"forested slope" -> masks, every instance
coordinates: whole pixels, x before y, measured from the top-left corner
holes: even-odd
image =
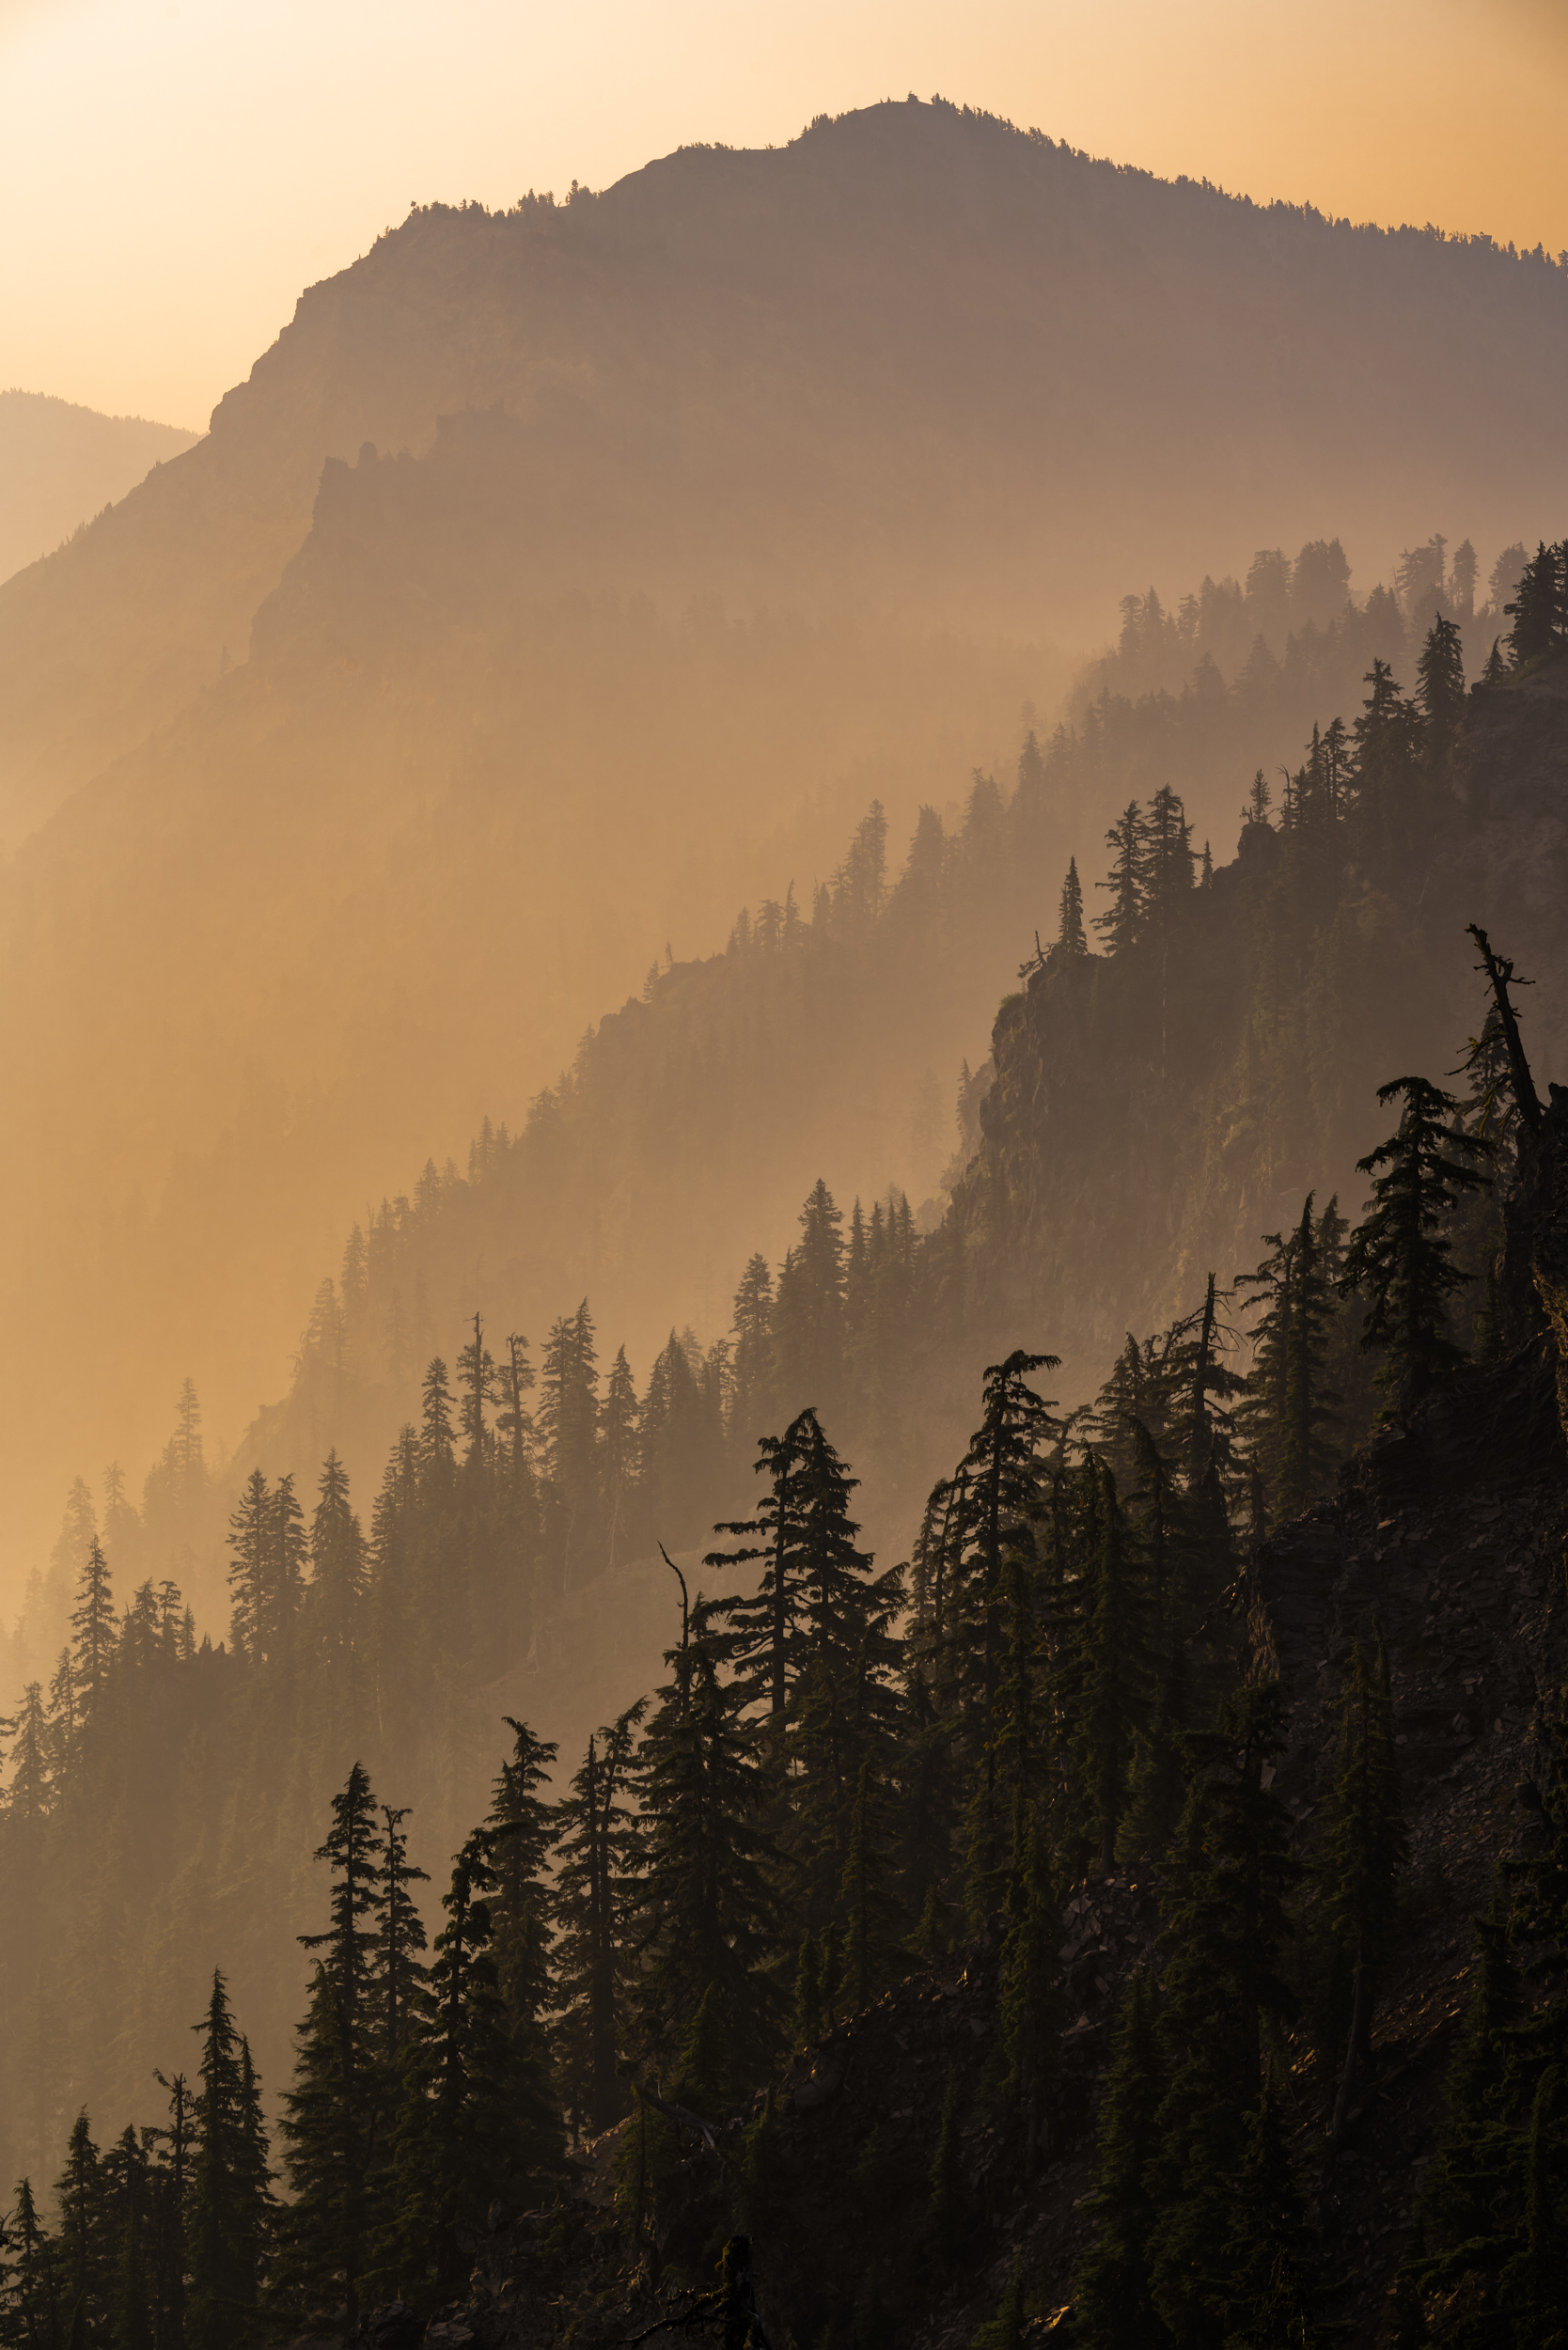
[[[20,1575],[73,1470],[152,1450],[168,1395],[189,1372],[225,1447],[283,1375],[298,1292],[390,1168],[460,1155],[486,1113],[510,1123],[667,944],[685,962],[793,876],[803,908],[874,796],[902,845],[922,802],[960,803],[975,766],[1009,778],[1030,723],[1046,735],[1069,681],[1058,643],[1100,644],[1128,580],[1178,586],[1201,544],[1219,586],[1197,632],[1138,627],[1165,650],[1125,685],[1168,695],[1139,737],[1154,766],[1131,790],[1174,781],[1222,854],[1238,792],[1225,767],[1295,759],[1306,724],[1358,685],[1330,531],[1345,533],[1374,650],[1422,628],[1433,576],[1418,561],[1397,608],[1364,592],[1417,531],[1470,532],[1482,577],[1556,494],[1559,441],[1537,389],[1559,372],[1564,281],[1553,263],[1435,234],[1361,229],[1112,166],[951,106],[873,107],[761,155],[692,149],[591,198],[420,211],[302,305],[205,436],[65,550],[0,589],[0,830],[22,845],[0,881],[0,977],[14,1012],[0,1042],[0,1086],[39,1147],[5,1170],[0,1275],[21,1371],[4,1399],[8,1572]],[[83,1454],[64,1455],[42,1399],[69,1380],[81,1397]],[[1246,710],[1216,767],[1207,706],[1247,676]],[[1485,596],[1453,549],[1443,605],[1466,617]],[[972,999],[980,1021],[1039,916]]]
[[[1193,1606],[1227,1574],[1237,1525],[1321,1493],[1372,1405],[1364,1370],[1341,1383],[1340,1419],[1292,1462],[1276,1389],[1281,1327],[1276,1311],[1251,1370],[1228,1331],[1249,1324],[1229,1277],[1259,1262],[1264,1305],[1306,1265],[1320,1284],[1340,1273],[1360,1186],[1335,1167],[1387,1127],[1372,1089],[1404,1060],[1440,1076],[1482,1021],[1463,923],[1509,875],[1510,946],[1551,945],[1563,843],[1564,667],[1551,648],[1466,696],[1451,635],[1431,632],[1416,703],[1380,676],[1355,728],[1324,733],[1273,817],[1258,795],[1238,860],[1203,876],[1172,793],[1124,812],[1097,956],[1069,886],[1055,939],[996,1021],[994,1078],[947,1214],[923,1236],[898,1195],[852,1214],[816,1184],[783,1264],[738,1263],[732,1329],[705,1344],[671,1338],[643,1382],[569,1295],[529,1346],[502,1314],[432,1329],[445,1355],[381,1399],[408,1418],[381,1474],[318,1460],[355,1380],[353,1338],[421,1351],[419,1277],[462,1279],[478,1234],[528,1226],[527,1201],[557,1118],[569,1139],[561,1198],[599,1148],[592,1084],[553,1094],[520,1144],[488,1137],[469,1177],[360,1237],[348,1292],[323,1297],[291,1403],[257,1435],[269,1453],[236,1496],[202,1469],[194,1404],[138,1512],[108,1496],[100,1552],[85,1491],[60,1556],[73,1581],[69,1653],[37,1661],[15,1717],[4,1835],[18,1898],[7,1956],[16,2157],[37,2167],[79,2100],[125,2108],[223,1956],[268,2080],[279,2079],[301,1985],[290,1937],[309,1925],[315,1823],[355,1756],[390,1800],[416,1806],[417,1853],[449,1850],[481,1810],[504,1713],[578,1753],[590,1727],[648,1685],[678,1597],[656,1541],[694,1566],[713,1521],[748,1506],[757,1442],[811,1404],[864,1486],[833,1485],[839,1543],[849,1513],[903,1552],[929,1481],[963,1455],[982,1367],[1018,1344],[1069,1355],[1052,1395],[1097,1402],[1092,1416],[1051,1424],[1111,1469],[1147,1542],[1150,1485],[1121,1422],[1135,1409],[1196,1507]],[[842,971],[899,973],[899,892],[874,915],[881,834],[869,824],[801,936],[765,905],[708,973],[666,973],[622,1019],[633,1031],[682,991],[756,963],[839,1011]],[[226,1514],[232,1617],[221,1647],[186,1617],[175,1527],[207,1541]],[[961,908],[989,819],[975,810],[954,852],[922,827],[936,907]],[[1497,1223],[1482,1193],[1449,1226],[1462,1269],[1482,1273]],[[917,1597],[968,1519],[941,1500],[913,1549]],[[1531,1040],[1547,1063],[1562,1033],[1560,959],[1530,1006]],[[1460,1348],[1493,1345],[1485,1280],[1445,1317]],[[765,1079],[776,1058],[753,1022],[769,995],[741,990],[734,1032]],[[1472,1067],[1462,1115],[1477,1132],[1496,1072],[1496,1037]],[[1335,1302],[1333,1359],[1352,1370],[1360,1308]],[[514,1162],[522,1188],[488,1229],[487,1186]],[[1046,758],[1012,800],[1016,822],[1051,770]],[[1246,1373],[1245,1405],[1223,1441],[1225,1398]],[[1214,1320],[1202,1313],[1207,1272],[1220,1275]],[[1141,1343],[1113,1366],[1129,1324]]]
[[[991,1367],[904,1568],[859,1546],[853,1478],[810,1409],[760,1448],[755,1515],[719,1529],[704,1603],[663,1568],[664,1678],[602,1726],[554,1801],[538,1725],[561,1694],[555,1658],[480,1688],[566,1613],[539,1610],[589,1462],[631,1519],[674,1465],[675,1361],[643,1409],[619,1380],[589,1418],[581,1324],[553,1334],[536,1402],[475,1334],[451,1378],[434,1363],[363,1538],[335,1461],[306,1522],[288,1481],[253,1477],[234,1514],[231,1645],[196,1647],[175,1593],[146,1587],[121,1617],[96,1544],[80,1575],[73,1650],[47,1706],[28,1691],[7,1785],[5,1969],[23,2021],[4,2046],[12,2152],[55,2196],[23,2186],[0,2275],[0,2326],[23,2342],[66,2315],[80,2339],[133,2326],[211,2350],[290,2328],[360,2347],[604,2342],[727,2309],[820,2342],[849,2310],[859,2333],[956,2350],[993,2311],[1002,2342],[1064,2320],[1086,2350],[1304,2338],[1330,2325],[1352,2342],[1549,2342],[1565,2297],[1553,2243],[1568,1774],[1560,1577],[1568,1488],[1558,1350],[1568,1191],[1568,1089],[1533,1076],[1518,1042],[1519,979],[1482,933],[1463,1095],[1411,1073],[1384,1088],[1372,1199],[1353,1230],[1309,1203],[1257,1273],[1258,1348],[1245,1377],[1209,1301],[1120,1362],[1088,1412],[1064,1413],[1039,1392],[1053,1359],[1020,1350]],[[1457,824],[1433,714],[1399,723],[1408,760],[1365,727],[1341,807],[1319,800],[1331,761],[1302,771],[1274,857],[1330,847],[1374,872],[1411,822]],[[920,1253],[899,1215],[854,1232],[840,1265],[842,1370],[876,1396],[888,1305],[927,1347],[960,1326],[961,1222]],[[819,1192],[776,1299],[749,1402],[832,1361],[813,1280],[836,1259],[831,1203]],[[180,2048],[196,2027],[200,2076],[158,2081],[159,2134],[114,2138],[76,2105],[82,2084],[135,2109],[138,2045]],[[1563,653],[1500,687],[1513,751],[1561,762]],[[467,1818],[430,1950],[410,1903],[422,1841]],[[291,2082],[274,2120],[290,1905],[321,1957],[295,1969]],[[1162,920],[1156,860],[1115,914]],[[1070,892],[1050,973],[1085,961]],[[518,1686],[539,1702],[495,1730],[482,1716]],[[149,1935],[135,1867],[165,1872]],[[1378,1381],[1353,1400],[1340,1374],[1356,1352]]]

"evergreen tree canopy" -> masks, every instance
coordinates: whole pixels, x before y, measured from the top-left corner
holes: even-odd
[[[1420,1077],[1403,1077],[1378,1088],[1379,1102],[1400,1099],[1403,1105],[1397,1133],[1356,1164],[1375,1178],[1367,1215],[1352,1234],[1341,1278],[1343,1291],[1360,1292],[1367,1308],[1362,1351],[1384,1346],[1390,1356],[1386,1379],[1392,1409],[1404,1413],[1418,1402],[1438,1375],[1464,1360],[1464,1351],[1449,1333],[1448,1302],[1470,1278],[1451,1262],[1451,1246],[1443,1229],[1463,1196],[1482,1188],[1490,1179],[1476,1163],[1493,1155],[1482,1138],[1461,1132],[1458,1102]]]

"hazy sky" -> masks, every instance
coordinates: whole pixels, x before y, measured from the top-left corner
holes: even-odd
[[[301,286],[344,266],[416,197],[507,204],[528,187],[600,186],[684,141],[785,142],[811,117],[916,90],[979,105],[1114,158],[1383,221],[1431,221],[1555,250],[1568,245],[1568,180],[1561,164],[1568,84],[1568,0],[0,0],[0,383],[196,427],[286,321]]]

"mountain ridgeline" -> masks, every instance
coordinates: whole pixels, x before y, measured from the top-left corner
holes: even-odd
[[[1563,484],[1552,398],[1568,328],[1563,274],[1552,260],[1430,230],[1384,231],[1121,167],[969,110],[912,101],[819,120],[780,149],[685,148],[601,192],[521,199],[510,211],[423,206],[348,269],[308,290],[277,343],[219,405],[204,442],[123,503],[82,545],[0,597],[11,732],[5,761],[10,795],[38,809],[170,718],[243,647],[259,606],[307,537],[323,462],[352,463],[364,443],[425,459],[444,416],[483,444],[488,470],[523,537],[506,568],[509,591],[531,600],[568,588],[841,609],[869,596],[949,623],[1078,634],[1084,609],[1117,594],[1129,549],[1168,574],[1234,515],[1234,553],[1343,513],[1389,552],[1407,536],[1410,484],[1449,478],[1462,435],[1476,534],[1501,545]],[[452,515],[439,461],[413,494]],[[105,643],[84,685],[71,638]],[[388,540],[395,583],[409,548]]]
[[[207,432],[61,552],[0,588],[0,975],[12,1013],[0,1042],[0,1082],[21,1128],[49,1140],[7,1167],[0,1214],[16,1365],[0,1407],[14,1450],[5,1492],[7,1570],[19,1581],[79,1460],[152,1453],[165,1398],[188,1371],[225,1445],[282,1380],[300,1293],[390,1170],[459,1154],[487,1111],[510,1122],[572,1056],[591,1012],[622,1000],[668,945],[686,963],[792,877],[804,910],[873,797],[899,842],[978,765],[1008,784],[1031,723],[1042,738],[1129,581],[1182,582],[1197,548],[1241,582],[1216,678],[1254,688],[1253,715],[1222,742],[1179,689],[1200,655],[1123,682],[1174,704],[1105,749],[1141,801],[1169,780],[1223,857],[1246,771],[1295,761],[1311,718],[1354,707],[1368,646],[1292,669],[1287,639],[1335,626],[1332,533],[1346,531],[1360,610],[1403,547],[1439,525],[1481,549],[1479,579],[1444,581],[1450,614],[1559,498],[1563,461],[1552,399],[1568,318],[1555,263],[1421,231],[1382,232],[1121,168],[950,105],[904,104],[820,122],[776,152],[691,149],[571,202],[422,209],[317,288]],[[1085,862],[1110,815],[1096,804],[953,981],[951,1024],[903,1062],[904,1098],[970,1059],[1071,853]],[[841,1186],[923,1192],[928,1173],[857,1124]],[[1369,631],[1407,685],[1425,619],[1418,584]],[[790,1163],[752,1233],[774,1252],[821,1159]],[[597,1282],[601,1312],[642,1348],[667,1309],[651,1284],[624,1307]],[[1281,602],[1278,569],[1247,584],[1256,549],[1318,550]],[[71,1386],[82,1431],[68,1451],[46,1399]],[[1251,649],[1260,633],[1287,682],[1273,699]]]
[[[136,417],[105,415],[65,400],[12,388],[0,392],[0,582],[44,556],[135,487],[152,468],[189,448],[198,437],[195,432]]]
[[[232,2342],[279,2322],[335,2333],[395,2295],[412,2325],[466,2293],[475,2243],[526,2201],[537,2292],[584,2275],[594,2216],[568,2187],[567,2149],[624,2118],[613,2175],[594,2170],[642,2275],[697,2280],[727,2230],[783,2212],[800,2132],[763,2092],[786,2072],[800,2118],[839,2093],[853,2018],[962,1966],[991,2055],[928,2102],[929,2143],[868,2137],[855,2176],[880,2249],[853,2289],[900,2326],[965,2277],[966,2221],[1011,2180],[1058,2179],[1103,2076],[1092,2238],[1051,2270],[1086,2343],[1255,2338],[1309,2320],[1319,2295],[1280,2065],[1344,2084],[1322,2115],[1330,2152],[1345,2143],[1400,1940],[1405,1843],[1393,1706],[1406,1667],[1372,1627],[1350,1648],[1327,1744],[1299,1746],[1269,1599],[1270,1525],[1309,1527],[1374,1420],[1373,1483],[1458,1392],[1514,1413],[1545,1528],[1563,1485],[1543,1313],[1561,1322],[1562,1094],[1529,1078],[1511,965],[1559,947],[1568,726],[1568,548],[1542,546],[1513,598],[1513,658],[1467,688],[1456,624],[1434,619],[1407,697],[1380,660],[1355,718],[1320,725],[1276,797],[1256,775],[1234,862],[1215,866],[1168,786],[1114,816],[1104,876],[1067,867],[1052,939],[1028,956],[964,1104],[970,1139],[928,1215],[895,1192],[846,1213],[819,1178],[784,1261],[737,1265],[732,1329],[703,1345],[672,1333],[645,1384],[602,1355],[589,1305],[562,1302],[535,1347],[482,1303],[427,1368],[369,1508],[338,1455],[254,1465],[227,1506],[227,1639],[201,1636],[159,1529],[212,1510],[193,1395],[142,1512],[74,1496],[69,1643],[17,1706],[5,1782],[8,2161],[33,2180],[5,2279],[7,2325]],[[712,965],[658,971],[512,1140],[481,1136],[466,1180],[438,1176],[351,1241],[346,1282],[321,1293],[293,1395],[255,1444],[331,1440],[374,1364],[404,1394],[437,1287],[535,1223],[532,1184],[626,1146],[595,1131],[635,1058],[618,1040],[666,1019],[694,1067],[713,1057],[691,992],[719,998],[757,1091],[788,1093],[784,1038],[844,1015],[855,979],[984,895],[1081,733],[1027,752],[1011,802],[978,785],[956,841],[927,817],[891,894],[876,812],[807,914],[788,897],[749,911]],[[1457,2087],[1406,2297],[1550,2295],[1528,2198],[1558,2006],[1503,2079]],[[1133,1975],[1109,2076],[1103,2074],[1111,1955],[1062,1928],[1152,1880],[1171,1941],[1162,1981]],[[144,2116],[147,2075],[201,2021],[202,2090],[173,2080],[167,2137],[100,2149],[77,2113]],[[1562,1051],[1560,955],[1543,961],[1529,1025],[1537,1068]],[[1561,1940],[1550,1866],[1525,1857],[1518,1932]],[[801,2342],[829,2326],[825,2289],[803,2273],[774,2286]],[[413,1870],[457,1852],[428,1963]],[[679,1132],[686,1113],[666,1069],[631,1116]],[[1548,1713],[1537,1799],[1560,1837],[1563,1780]],[[904,1563],[878,1564],[861,1530],[876,1513],[907,1526]],[[1500,2185],[1474,2250],[1474,2131]],[[1484,1988],[1475,2011],[1476,2064],[1506,2060]],[[721,2163],[683,2153],[745,2107]],[[61,2217],[37,2216],[62,2157]],[[1136,2152],[1158,2110],[1161,2164]]]

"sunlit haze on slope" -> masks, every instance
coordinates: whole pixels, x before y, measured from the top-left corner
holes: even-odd
[[[6,102],[0,184],[11,230],[0,251],[0,382],[196,427],[289,319],[301,287],[345,265],[416,198],[509,204],[528,187],[601,186],[683,142],[782,143],[815,114],[933,89],[1116,159],[1359,218],[1436,224],[1553,250],[1568,244],[1568,194],[1559,165],[1568,50],[1563,10],[1542,0],[1328,0],[1309,13],[1268,0],[1121,0],[1090,8],[1056,0],[982,0],[960,12],[921,0],[728,7],[681,0],[654,10],[619,0],[567,10],[465,0],[437,9],[412,0],[277,0],[265,9],[224,0],[0,0],[0,76]]]

